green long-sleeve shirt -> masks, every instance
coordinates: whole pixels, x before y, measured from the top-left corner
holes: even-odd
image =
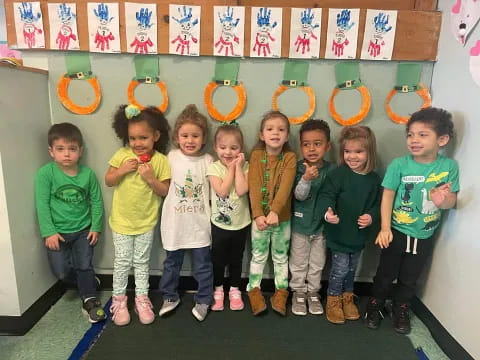
[[[83,165],[79,165],[77,176],[69,176],[62,171],[55,162],[50,162],[38,170],[35,179],[35,200],[40,230],[42,237],[47,237],[57,233],[71,233],[79,231],[89,226],[91,231],[101,232],[103,224],[103,201],[100,186],[93,170]]]

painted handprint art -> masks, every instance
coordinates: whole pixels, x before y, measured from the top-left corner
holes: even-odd
[[[281,36],[282,28],[281,24],[282,16],[282,8],[252,7],[251,32],[251,46],[250,57],[262,57],[277,58],[281,56]]]
[[[14,3],[17,41],[19,48],[44,48],[45,46],[44,33],[43,28],[42,15],[39,2],[23,2],[19,3]]]
[[[214,27],[214,55],[219,56],[243,56],[244,42],[244,25],[245,11],[244,7],[218,6],[214,6],[214,16],[215,20]]]
[[[50,43],[52,49],[65,50],[79,50],[78,36],[76,18],[76,3],[48,3],[49,14],[50,34]]]
[[[199,56],[200,42],[200,7],[196,6],[176,5],[170,4],[170,43],[169,50],[170,54],[184,55],[189,56]]]
[[[366,24],[362,49],[361,56],[362,59],[378,60],[390,60],[391,58],[394,43],[397,15],[397,11],[373,10],[367,10]]]
[[[347,59],[352,59],[356,57],[356,50],[358,33],[359,13],[359,9],[330,9],[329,14],[329,21],[327,35],[327,41],[326,58],[332,58],[336,59],[340,58]]]
[[[90,35],[90,51],[107,53],[120,52],[119,20],[118,3],[88,3],[89,37]]]
[[[321,20],[322,8],[317,8],[313,9],[291,8],[291,23],[290,46],[290,50],[289,57],[294,58],[308,58],[315,59],[319,58],[321,25]]]
[[[147,4],[125,3],[126,24],[127,32],[128,52],[140,54],[152,54],[157,53],[157,37],[156,14],[156,4]]]

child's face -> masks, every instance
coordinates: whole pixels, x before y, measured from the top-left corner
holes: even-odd
[[[50,155],[60,168],[65,170],[70,169],[74,169],[77,167],[79,159],[82,155],[83,149],[78,143],[65,140],[61,138],[54,141],[51,147],[49,147],[49,151]]]
[[[137,122],[129,123],[128,127],[129,145],[133,152],[138,156],[146,154],[152,154],[154,150],[154,145],[156,141],[160,138],[160,133],[158,130],[154,130],[146,121]]]
[[[310,130],[308,131],[304,131],[301,136],[301,146],[303,158],[311,165],[317,165],[323,162],[324,155],[329,151],[331,146],[324,132],[320,130]]]
[[[346,140],[345,142],[343,154],[344,160],[351,170],[358,173],[362,173],[364,170],[368,159],[368,155],[367,150],[364,144],[361,140]]]
[[[182,153],[188,156],[198,156],[202,147],[204,144],[204,135],[202,129],[198,125],[190,123],[185,123],[179,128],[177,138],[176,140],[180,149]]]
[[[435,160],[437,156],[440,147],[446,145],[449,140],[449,136],[447,135],[438,136],[431,125],[420,122],[415,122],[410,125],[407,135],[407,146],[415,161],[427,163]]]
[[[279,117],[275,117],[265,121],[264,126],[260,134],[260,139],[265,142],[267,152],[275,153],[279,153],[282,149],[284,144],[288,141],[289,132],[288,131],[288,127],[283,118]]]
[[[215,151],[219,159],[223,165],[227,166],[233,162],[238,156],[242,151],[241,145],[236,135],[229,133],[223,133],[225,134],[220,133],[217,136],[215,147]]]

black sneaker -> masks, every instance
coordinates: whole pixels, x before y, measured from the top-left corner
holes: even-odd
[[[90,298],[83,302],[82,309],[83,313],[87,316],[90,323],[96,323],[105,320],[106,316],[106,315],[99,300],[98,300],[94,297]]]
[[[401,334],[407,334],[411,332],[410,315],[409,308],[408,304],[405,303],[401,304],[394,304],[392,315],[393,315],[393,324],[395,331]]]
[[[376,329],[380,326],[381,322],[384,317],[382,311],[384,308],[384,301],[374,298],[370,298],[370,299],[367,305],[367,310],[364,319],[366,327],[370,329]]]

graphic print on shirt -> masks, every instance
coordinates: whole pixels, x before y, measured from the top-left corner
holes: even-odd
[[[215,221],[228,225],[231,225],[231,219],[230,215],[235,214],[237,209],[238,209],[238,205],[235,201],[231,201],[228,195],[226,198],[221,198],[217,196],[217,200],[216,203],[219,215],[215,218]]]
[[[174,182],[175,188],[175,193],[178,199],[178,204],[175,208],[175,213],[205,213],[205,208],[203,202],[203,183],[195,183],[192,176],[191,170],[189,169],[186,174],[185,181],[183,185]]]
[[[66,203],[83,203],[86,199],[86,193],[84,189],[78,186],[71,184],[67,184],[59,187],[54,193],[54,197]]]

